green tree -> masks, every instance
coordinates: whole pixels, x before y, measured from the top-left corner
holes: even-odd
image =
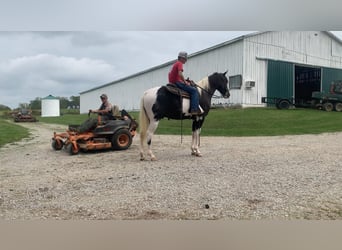
[[[70,106],[74,107],[72,106],[79,107],[80,105],[80,96],[71,96],[70,99]]]
[[[35,100],[30,101],[30,105],[31,109],[41,109],[41,98],[38,97],[37,96]]]
[[[0,110],[10,110],[12,109],[8,107],[8,106],[0,104]]]
[[[19,109],[26,109],[30,108],[30,104],[28,103],[19,103]]]
[[[60,108],[62,109],[66,109],[69,105],[69,101],[67,97],[59,97],[60,103]]]

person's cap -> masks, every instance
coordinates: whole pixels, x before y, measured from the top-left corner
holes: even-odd
[[[102,100],[102,98],[106,98],[107,99],[108,98],[106,94],[102,94],[100,97]]]
[[[187,56],[187,52],[181,51],[183,52],[179,52],[178,57],[183,58],[187,60],[188,54]]]

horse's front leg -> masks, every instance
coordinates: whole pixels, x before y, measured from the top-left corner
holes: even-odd
[[[191,154],[199,157],[202,156],[202,155],[199,149],[200,143],[200,137],[201,127],[203,123],[204,119],[204,117],[195,117],[197,118],[193,121],[192,128],[192,139]]]
[[[196,129],[198,130],[193,131],[192,135],[192,139],[191,154],[195,156],[201,157],[202,155],[199,149],[200,139],[200,129]]]

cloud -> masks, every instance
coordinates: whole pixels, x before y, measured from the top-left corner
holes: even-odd
[[[48,54],[37,54],[39,55],[20,57],[6,61],[0,64],[0,88],[3,93],[1,103],[6,105],[7,102],[12,102],[17,98],[16,103],[24,103],[39,97],[44,97],[50,94],[57,96],[69,97],[73,95],[77,95],[85,89],[91,88],[105,82],[111,81],[115,74],[115,67],[101,60],[97,60],[86,58],[79,59],[71,57],[59,56]]]
[[[1,50],[0,67],[0,103],[15,109],[19,103],[29,102],[37,97],[44,97],[50,94],[57,96],[69,97],[90,89],[170,61],[175,59],[179,51],[186,51],[190,54],[251,32],[247,31],[124,31],[61,31],[25,32],[0,32],[0,46]],[[342,33],[338,31],[333,33],[341,38]]]

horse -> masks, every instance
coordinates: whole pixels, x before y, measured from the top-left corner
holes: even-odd
[[[172,86],[173,84],[166,85],[152,88],[145,91],[141,99],[139,119],[140,129],[140,160],[145,160],[144,149],[144,144],[147,143],[148,149],[148,155],[152,161],[157,160],[151,149],[152,137],[157,127],[160,120],[165,117],[171,119],[181,120],[184,119],[192,119],[192,136],[191,155],[200,157],[202,155],[199,149],[200,137],[200,131],[206,116],[208,115],[211,105],[211,99],[217,89],[224,98],[229,98],[228,79],[226,76],[227,71],[223,73],[218,73],[216,72],[209,76],[204,78],[196,83],[194,83],[199,93],[199,103],[203,113],[199,115],[194,116],[189,113],[190,103],[189,96],[183,98],[181,95],[170,92],[168,85]],[[177,87],[172,87],[179,90]]]

